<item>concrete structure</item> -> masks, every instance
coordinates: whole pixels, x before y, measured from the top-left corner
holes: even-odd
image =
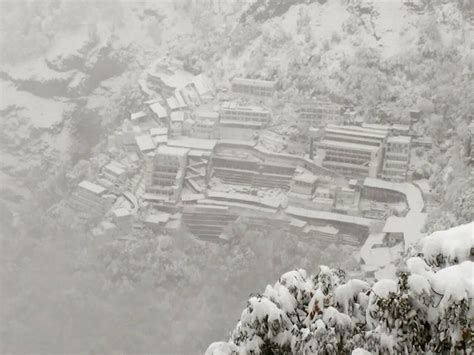
[[[258,106],[246,106],[240,105],[234,102],[226,102],[221,105],[219,114],[221,123],[242,123],[240,124],[250,123],[264,125],[270,121],[271,117],[270,111],[262,107]]]
[[[234,102],[226,102],[220,107],[219,137],[226,139],[253,139],[254,134],[263,128],[264,128],[271,118],[270,112],[265,108],[257,106],[246,106],[240,105]]]
[[[387,132],[355,126],[344,126],[328,125],[325,129],[324,138],[316,144],[317,149],[323,150],[323,166],[337,171],[348,176],[366,177],[364,176],[375,177],[381,172],[383,153],[383,149],[387,136]]]
[[[233,92],[242,94],[258,96],[267,97],[271,97],[274,95],[276,86],[276,81],[271,81],[255,79],[239,78],[234,78],[231,82]]]
[[[183,130],[184,122],[186,118],[186,114],[182,111],[175,111],[171,113],[170,118],[170,124],[171,134],[176,137],[176,136],[180,136],[183,132]]]
[[[112,211],[112,214],[114,222],[120,229],[124,231],[128,231],[131,229],[132,223],[132,216],[129,210],[128,210],[124,208],[119,208]]]
[[[411,137],[405,136],[397,136],[393,137],[389,137],[387,141],[383,165],[382,178],[393,181],[402,182],[406,180],[410,156],[410,151]]]
[[[324,210],[331,210],[334,206],[335,196],[333,191],[327,187],[325,187],[319,186],[318,188],[317,186],[315,193],[315,197],[312,201],[317,205],[319,209]]]
[[[233,185],[245,185],[257,188],[262,187],[288,190],[296,168],[283,161],[277,161],[265,154],[258,153],[257,151],[244,149],[221,148],[216,150],[211,158],[211,172],[212,176],[219,178],[222,182]]]
[[[294,176],[292,181],[291,192],[298,194],[304,195],[305,196],[312,197],[316,186],[317,177],[311,174],[307,173],[302,173],[304,174],[299,174]]]
[[[155,142],[152,138],[150,134],[143,134],[136,137],[135,138],[138,149],[140,153],[147,154],[152,152],[155,150],[156,146]]]
[[[124,183],[127,177],[127,174],[126,167],[119,163],[115,161],[113,161],[103,167],[102,171],[103,177],[114,183],[117,182]]]
[[[152,113],[158,121],[164,120],[168,118],[168,114],[166,109],[158,102],[155,102],[149,106],[149,108]]]
[[[321,127],[327,124],[336,124],[343,120],[342,109],[343,111],[343,106],[324,100],[305,100],[297,103],[298,124],[309,127]]]
[[[72,194],[68,201],[68,205],[77,213],[76,215],[81,222],[86,222],[89,220],[95,219],[105,214],[105,213],[111,206],[112,202],[115,197],[107,195],[107,190],[102,186],[85,180],[79,183],[77,189]]]
[[[195,121],[190,130],[189,135],[194,138],[211,139],[215,139],[218,134],[218,122],[208,119],[203,120],[199,120]]]
[[[235,214],[231,213],[230,208],[226,206],[204,205],[187,205],[183,207],[183,222],[189,232],[202,239],[212,241],[223,241],[220,238],[226,226],[236,220],[238,216]]]
[[[163,145],[159,146],[154,157],[148,157],[146,167],[145,179],[146,189],[145,199],[154,200],[159,199],[165,201],[178,202],[180,198],[182,189],[187,161],[188,149],[172,147]]]

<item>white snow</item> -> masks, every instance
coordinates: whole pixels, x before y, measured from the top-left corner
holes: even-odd
[[[238,352],[238,348],[235,344],[227,342],[215,342],[210,345],[209,346],[205,353],[205,355],[231,355]]]
[[[441,254],[447,258],[449,263],[453,263],[454,261],[461,262],[469,259],[470,251],[474,246],[474,222],[462,225],[443,231],[437,231],[422,239],[420,242],[422,249],[421,251],[426,259],[430,260],[435,259],[437,255]]]

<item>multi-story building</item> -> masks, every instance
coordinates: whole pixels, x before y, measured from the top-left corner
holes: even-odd
[[[160,199],[164,201],[178,202],[180,198],[183,184],[187,161],[188,149],[173,147],[162,145],[158,147],[154,157],[148,157],[146,164],[146,170],[145,181],[146,189],[145,200],[148,197],[153,200]]]
[[[107,195],[107,190],[102,186],[85,180],[79,183],[77,189],[72,194],[68,201],[68,205],[76,212],[76,217],[82,222],[86,222],[104,215],[106,211],[110,208],[114,197]]]
[[[190,131],[190,136],[196,138],[208,139],[212,139],[216,138],[217,132],[218,123],[215,121],[208,119],[204,119],[206,120],[197,120],[193,125]]]
[[[234,102],[226,102],[221,105],[220,111],[220,115],[221,121],[249,122],[265,124],[271,119],[271,115],[270,111],[262,107],[258,106],[248,106],[240,105]]]
[[[343,108],[342,106],[332,102],[323,100],[305,100],[297,103],[298,124],[303,126],[312,127],[321,127],[327,124],[336,124],[343,120]]]
[[[324,137],[320,142],[316,144],[316,149],[323,150],[323,161],[322,165],[327,168],[332,169],[348,176],[357,177],[365,177],[363,176],[376,177],[380,173],[383,155],[383,149],[387,136],[387,132],[354,126],[344,126],[328,125],[325,130]]]
[[[276,86],[276,81],[271,81],[255,79],[239,78],[234,78],[231,82],[233,92],[242,94],[258,96],[267,97],[271,97],[274,95]]]
[[[221,236],[226,227],[231,223],[236,220],[238,216],[232,213],[228,206],[200,205],[186,205],[183,209],[183,222],[189,232],[202,239],[212,241],[222,241]]]
[[[222,105],[220,110],[219,133],[219,138],[225,138],[250,139],[270,121],[271,117],[270,111],[262,107],[256,106],[247,106],[239,105],[234,102],[227,102]]]
[[[316,187],[317,177],[312,174],[306,173],[302,173],[304,174],[299,174],[294,176],[291,188],[291,192],[301,195],[312,197],[313,194]]]
[[[406,180],[410,156],[410,149],[411,137],[405,136],[394,136],[387,139],[382,175],[382,178],[393,181],[401,182]]]

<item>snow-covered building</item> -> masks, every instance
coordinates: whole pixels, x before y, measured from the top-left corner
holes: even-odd
[[[267,97],[271,97],[274,95],[276,87],[276,81],[270,81],[257,79],[253,79],[241,78],[237,77],[231,80],[232,92],[236,93],[257,96]]]
[[[389,180],[402,182],[406,180],[410,156],[410,149],[411,137],[407,136],[395,136],[387,138],[386,148],[384,158],[382,174],[382,178]]]
[[[146,175],[145,179],[146,189],[145,200],[149,197],[153,199],[159,198],[165,201],[178,202],[180,198],[183,184],[189,150],[184,148],[171,147],[164,145],[158,147],[154,157],[149,157],[147,160]]]
[[[245,131],[248,133],[246,138],[250,138],[255,133],[262,129],[271,120],[271,112],[264,108],[259,106],[246,106],[240,105],[234,102],[226,102],[221,105],[220,111],[219,134],[220,138],[229,138],[231,139],[239,136]]]
[[[112,216],[115,223],[121,230],[126,231],[130,230],[132,225],[132,215],[128,209],[124,208],[118,208],[112,211]]]
[[[166,120],[168,118],[168,114],[167,111],[160,102],[156,102],[149,105],[149,108],[151,112],[155,117],[158,121]]]
[[[340,123],[343,119],[342,110],[344,109],[341,105],[325,100],[311,100],[309,99],[298,102],[296,111],[298,115],[298,124],[307,127],[321,127],[328,124],[335,124]]]
[[[135,138],[138,149],[142,154],[146,154],[151,153],[156,149],[156,145],[150,134],[144,134],[140,135],[135,137]]]
[[[302,195],[312,197],[316,187],[317,177],[311,174],[307,173],[302,174],[298,174],[293,177],[292,182],[291,188],[291,192]]]
[[[86,221],[97,218],[105,214],[105,212],[110,208],[115,197],[107,194],[107,190],[102,186],[85,180],[78,184],[77,189],[73,192],[68,201],[68,205],[76,212],[76,215],[80,221]]]
[[[187,205],[183,207],[183,223],[190,232],[201,239],[212,241],[222,241],[221,236],[226,226],[236,220],[238,216],[232,213],[231,212],[228,206],[203,205]]]
[[[207,119],[203,120],[199,120],[195,121],[189,133],[191,137],[206,139],[215,139],[218,133],[218,122],[213,120]]]
[[[376,177],[381,171],[383,155],[383,149],[387,136],[387,132],[355,126],[346,126],[328,125],[325,129],[324,137],[319,143],[315,144],[316,148],[323,151],[323,166],[349,176]]]

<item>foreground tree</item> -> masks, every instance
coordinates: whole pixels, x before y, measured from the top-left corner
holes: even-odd
[[[472,272],[474,264],[470,259],[474,222],[441,232],[437,232],[423,239],[417,249],[411,250],[399,272],[397,280],[382,279],[373,284],[357,279],[347,280],[343,270],[320,266],[318,274],[309,275],[302,269],[287,272],[273,285],[268,285],[263,293],[251,296],[228,342],[212,343],[205,355],[271,354],[363,354],[364,350],[373,353],[448,353],[471,354],[473,347],[473,315],[472,299],[474,291],[472,284]]]

